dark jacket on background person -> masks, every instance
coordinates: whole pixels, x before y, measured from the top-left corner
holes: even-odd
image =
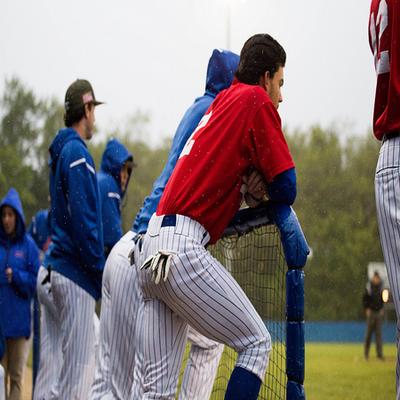
[[[364,309],[370,309],[374,311],[378,311],[382,309],[384,305],[383,299],[382,298],[382,294],[383,290],[382,283],[380,283],[376,285],[374,284],[370,281],[369,283],[368,281],[363,297],[363,303]]]
[[[122,236],[123,232],[121,222],[121,201],[125,193],[121,190],[120,173],[123,166],[128,160],[133,161],[133,155],[129,152],[125,146],[115,139],[110,139],[102,156],[101,167],[97,175],[97,179],[99,188],[104,240],[105,253],[108,254],[114,245]]]
[[[0,204],[0,212],[3,206],[8,206],[14,209],[16,213],[16,235],[11,239],[5,232],[0,221],[0,324],[2,325],[4,336],[8,338],[29,337],[31,330],[31,302],[36,286],[36,282],[39,265],[39,251],[33,240],[26,231],[22,206],[19,196],[16,190],[11,188],[3,199]],[[12,268],[12,280],[10,284],[8,281],[5,272],[7,268]]]
[[[73,128],[64,128],[58,132],[50,147],[50,171],[51,223],[51,239],[52,243],[45,257],[44,264],[71,280],[86,291],[97,300],[101,297],[101,288],[102,274],[104,266],[103,239],[99,194],[95,170],[95,165],[85,143]]]
[[[153,185],[152,193],[146,198],[142,207],[136,217],[132,229],[135,233],[143,233],[147,231],[148,223],[152,215],[156,210],[166,185],[174,169],[180,154],[190,136],[196,128],[199,122],[217,95],[223,90],[229,87],[232,82],[239,63],[239,56],[227,50],[223,50],[215,49],[210,58],[207,69],[206,83],[205,92],[203,96],[197,98],[185,113],[175,133],[169,154],[167,162],[161,174],[156,180]]]

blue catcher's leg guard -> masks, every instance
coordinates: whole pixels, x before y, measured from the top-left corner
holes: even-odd
[[[239,367],[235,367],[231,375],[227,388],[225,396],[225,400],[256,400],[258,396],[261,386],[261,382],[260,378],[253,373],[243,368]]]

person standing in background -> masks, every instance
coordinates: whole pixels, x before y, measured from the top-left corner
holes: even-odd
[[[28,232],[34,240],[41,253],[41,258],[43,258],[44,254],[50,245],[51,237],[49,210],[47,209],[41,209],[32,217],[32,221],[28,228]]]
[[[31,332],[31,302],[34,294],[39,266],[39,252],[32,238],[26,232],[22,205],[17,191],[12,187],[0,204],[1,221],[0,226],[0,323],[3,329],[6,342],[6,349],[1,361],[5,370],[6,396],[7,400],[20,400],[22,396],[22,378],[29,351],[28,342]]]
[[[99,189],[103,228],[104,246],[105,257],[107,257],[115,243],[121,238],[123,234],[121,220],[121,202],[126,192],[134,165],[133,156],[124,145],[120,143],[117,139],[110,139],[107,144],[104,152],[102,158],[100,170],[97,174],[97,178]]]
[[[367,284],[363,297],[363,304],[366,316],[367,324],[367,328],[364,346],[364,355],[367,360],[369,357],[369,352],[372,334],[375,333],[377,356],[378,358],[383,360],[382,343],[382,326],[384,311],[384,304],[382,296],[383,289],[382,285],[382,281],[378,272],[375,270],[373,277]]]
[[[57,330],[61,336],[62,361],[59,378],[52,388],[52,398],[63,399],[87,399],[94,375],[96,333],[93,319],[97,320],[95,313],[95,303],[101,296],[101,283],[104,264],[104,252],[100,202],[94,161],[84,141],[91,139],[94,133],[95,115],[96,106],[103,103],[96,100],[91,84],[86,80],[78,79],[68,87],[65,97],[65,128],[60,129],[49,148],[50,156],[50,164],[51,230],[51,244],[44,260],[44,265],[48,270],[48,278],[57,315]]]

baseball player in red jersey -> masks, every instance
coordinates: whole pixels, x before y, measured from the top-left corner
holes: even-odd
[[[375,177],[375,191],[380,238],[398,322],[397,332],[398,344],[396,381],[397,385],[397,399],[400,400],[400,349],[399,345],[400,325],[400,228],[398,216],[400,209],[400,89],[400,0],[372,0],[371,5],[369,23],[369,41],[374,58],[377,77],[373,122],[374,133],[377,139],[382,141]]]
[[[151,218],[137,265],[141,265],[140,282],[145,302],[141,343],[145,361],[144,399],[174,399],[180,363],[183,356],[188,324],[205,336],[229,346],[238,352],[237,362],[228,384],[225,400],[256,399],[267,368],[271,339],[264,323],[239,285],[220,263],[204,247],[216,242],[240,206],[244,192],[243,177],[256,170],[263,175],[268,185],[268,195],[272,201],[292,204],[296,194],[296,182],[293,161],[281,129],[281,122],[277,109],[282,100],[281,91],[286,55],[279,43],[266,33],[250,37],[242,49],[236,78],[231,87],[219,94],[189,139],[168,182],[156,212]]]

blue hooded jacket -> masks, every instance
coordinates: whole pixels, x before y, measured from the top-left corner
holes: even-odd
[[[22,205],[18,194],[16,190],[11,188],[3,199],[0,204],[0,212],[4,206],[8,206],[14,209],[17,217],[16,226],[16,234],[12,239],[5,233],[2,222],[0,225],[0,323],[6,338],[29,337],[31,330],[31,302],[36,286],[36,282],[39,265],[39,254],[38,249],[30,235],[26,233]],[[5,272],[7,268],[12,268],[12,279],[10,284],[8,281]]]
[[[101,297],[101,289],[102,273],[104,266],[103,239],[99,194],[94,163],[85,143],[73,128],[64,128],[58,132],[50,147],[50,185],[51,206],[50,215],[51,237],[52,243],[45,257],[44,264],[71,280],[85,290],[97,300]]]
[[[28,231],[31,236],[40,250],[45,251],[45,246],[46,247],[51,233],[50,228],[49,213],[47,209],[43,209],[38,211],[32,219],[31,223],[29,226]]]
[[[108,140],[108,142],[102,157],[100,172],[97,175],[97,179],[99,188],[102,217],[105,252],[107,255],[117,241],[121,238],[123,233],[121,223],[121,200],[126,193],[122,192],[120,180],[120,172],[124,164],[129,160],[133,161],[133,155],[129,152],[125,146],[115,139]]]
[[[185,113],[178,127],[174,137],[166,165],[161,174],[154,183],[152,193],[146,198],[142,207],[137,215],[133,225],[132,230],[137,233],[143,233],[147,231],[148,223],[152,215],[156,210],[166,185],[174,169],[181,152],[188,139],[197,126],[199,122],[219,92],[229,87],[231,84],[239,63],[239,56],[229,51],[225,50],[215,49],[212,54],[208,64],[207,73],[205,94],[201,97],[197,98],[190,108]]]

